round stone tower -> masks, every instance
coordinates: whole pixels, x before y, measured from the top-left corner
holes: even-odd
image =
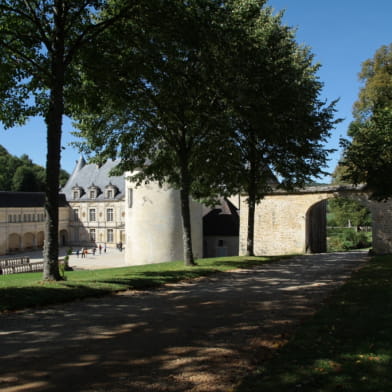
[[[135,265],[157,263],[166,261],[183,260],[184,256],[182,223],[179,191],[173,189],[166,185],[160,187],[158,183],[152,182],[136,187],[134,183],[126,180],[126,208],[125,221],[126,231],[125,260],[127,265]],[[190,201],[193,252],[195,258],[202,257],[202,204]]]

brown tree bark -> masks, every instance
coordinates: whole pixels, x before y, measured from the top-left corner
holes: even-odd
[[[189,200],[190,194],[190,177],[185,157],[182,157],[181,168],[181,187],[180,191],[181,205],[181,211],[183,231],[184,262],[185,266],[192,266],[196,265],[194,258],[192,246],[191,229],[191,225],[190,204]]]
[[[65,41],[65,28],[61,1],[56,1],[55,6],[56,10],[55,15],[55,36],[53,40],[50,88],[50,99],[48,111],[45,121],[47,126],[47,147],[46,170],[46,185],[45,210],[46,214],[45,235],[45,240],[43,256],[44,258],[44,265],[43,280],[61,280],[58,257],[59,251],[58,231],[59,223],[59,183],[61,148],[62,120],[64,109],[64,93],[65,67],[64,61]]]

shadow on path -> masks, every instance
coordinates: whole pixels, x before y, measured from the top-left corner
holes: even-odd
[[[139,391],[148,392],[165,391],[169,392],[186,391],[226,391],[245,374],[252,370],[256,359],[268,358],[275,349],[286,342],[288,336],[299,322],[313,313],[327,295],[346,280],[353,271],[365,263],[367,255],[359,252],[303,256],[287,259],[251,269],[233,271],[191,282],[168,285],[160,290],[139,292],[128,292],[106,297],[86,300],[48,308],[0,315],[0,390],[5,391]]]

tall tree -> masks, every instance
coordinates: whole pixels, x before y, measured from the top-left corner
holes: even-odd
[[[380,109],[391,108],[392,104],[392,42],[391,44],[382,46],[377,50],[372,58],[365,61],[362,64],[361,70],[358,76],[360,81],[363,85],[359,93],[358,99],[354,104],[353,112],[356,122],[362,122],[371,117]]]
[[[10,191],[12,186],[12,180],[14,173],[15,169],[19,164],[19,160],[17,157],[13,156],[2,146],[0,146],[0,191]]]
[[[38,187],[37,181],[34,171],[31,167],[21,165],[17,168],[13,177],[12,182],[12,190],[19,192],[25,192],[29,191],[32,192],[41,191]]]
[[[248,212],[247,255],[254,255],[254,222],[256,205],[272,187],[277,185],[276,176],[280,181],[280,187],[287,189],[304,186],[312,177],[321,174],[327,160],[328,151],[323,145],[329,136],[334,124],[334,102],[327,105],[319,99],[323,84],[317,78],[318,65],[313,64],[313,56],[308,48],[296,44],[294,31],[282,23],[282,14],[274,15],[272,9],[268,7],[263,8],[264,1],[254,0],[233,2],[232,7],[235,28],[231,28],[226,35],[232,44],[226,54],[221,84],[226,88],[225,94],[230,109],[234,142],[232,147],[236,149],[240,158],[235,166],[228,171],[230,176],[225,182],[234,185],[233,190],[237,187],[239,192],[247,193]]]
[[[86,97],[92,97],[92,90],[100,92],[90,100],[85,115],[80,117],[79,136],[86,138],[82,146],[86,152],[94,151],[97,160],[121,156],[118,172],[140,170],[132,177],[138,182],[149,180],[169,183],[180,191],[184,246],[184,261],[186,265],[195,265],[192,248],[189,198],[205,196],[207,187],[206,178],[208,173],[217,173],[219,164],[224,154],[219,154],[228,147],[221,135],[227,120],[217,88],[217,74],[219,70],[216,58],[218,54],[218,37],[215,24],[220,5],[210,0],[196,0],[187,2],[165,1],[160,6],[152,8],[148,18],[143,20],[143,35],[138,34],[139,29],[136,22],[108,30],[99,47],[107,49],[94,64],[88,57],[85,65],[86,77],[79,91],[86,91]]]
[[[392,171],[392,108],[387,108],[382,110],[378,109],[371,117],[365,120],[353,122],[350,126],[349,135],[352,135],[352,140],[341,140],[341,143],[344,148],[343,163],[347,169],[344,179],[355,184],[366,184],[366,188],[370,193],[371,198],[378,200],[384,200],[392,196],[392,182],[389,175]]]
[[[354,106],[354,120],[350,125],[348,133],[352,140],[342,139],[341,144],[344,149],[342,163],[347,169],[344,179],[355,184],[365,183],[373,199],[382,200],[392,196],[392,181],[389,180],[392,167],[392,43],[377,50],[373,58],[365,61],[362,65],[362,69],[359,75],[363,85],[359,93],[359,97]]]
[[[44,119],[47,127],[47,143],[45,204],[46,218],[43,279],[48,280],[61,280],[58,268],[58,199],[60,164],[62,124],[63,114],[71,115],[77,101],[77,91],[71,87],[77,74],[75,65],[77,56],[82,48],[96,38],[98,34],[119,17],[118,13],[110,8],[105,0],[0,0],[0,119],[6,128],[24,123],[29,116],[41,115]],[[105,19],[97,19],[97,13],[105,10]]]

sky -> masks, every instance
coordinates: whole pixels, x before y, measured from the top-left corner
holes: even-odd
[[[348,126],[352,120],[352,107],[358,96],[360,85],[358,78],[362,63],[368,58],[372,58],[376,50],[383,45],[387,45],[392,42],[392,0],[268,0],[267,4],[277,11],[285,10],[283,23],[297,29],[296,36],[298,43],[308,46],[315,57],[314,61],[321,64],[318,74],[320,80],[324,85],[321,98],[329,102],[338,98],[336,118],[343,118],[342,122],[336,126],[326,147],[336,149],[335,153],[331,154],[327,171],[332,172],[335,168],[341,155],[341,150],[339,146],[339,137],[346,137]],[[20,156],[27,153],[34,163],[45,166],[46,154],[46,129],[43,120],[39,118],[33,118],[25,126],[5,130],[0,126],[0,144],[4,147],[13,155]],[[69,119],[64,119],[62,143],[63,148],[61,163],[62,168],[71,173],[80,155],[78,151],[69,144],[76,139],[71,135],[72,123]],[[320,182],[329,183],[331,177],[320,178]]]

